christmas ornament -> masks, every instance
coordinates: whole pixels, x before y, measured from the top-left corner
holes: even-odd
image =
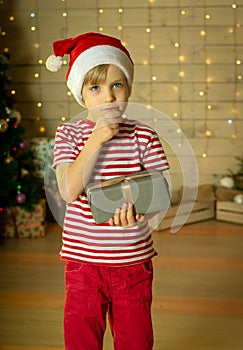
[[[21,150],[22,149],[23,150],[27,148],[28,146],[29,145],[27,140],[22,140],[24,141],[20,142],[19,146]]]
[[[26,196],[25,194],[20,192],[19,190],[15,198],[17,203],[20,204],[22,204],[26,202]]]
[[[22,168],[21,171],[21,176],[25,176],[29,174],[29,171],[25,169]]]
[[[220,179],[220,185],[222,186],[230,189],[234,187],[234,179],[233,181],[232,177],[226,176],[227,177],[222,177],[224,178]]]
[[[241,204],[243,204],[243,194],[238,194],[236,195],[235,195],[233,199],[234,203]]]
[[[7,155],[5,159],[4,158],[4,163],[8,164],[12,162],[14,159],[15,158],[10,155]]]
[[[6,132],[6,131],[8,128],[8,124],[4,119],[0,119],[0,133],[2,133]]]
[[[22,118],[20,112],[16,110],[15,111],[14,109],[10,111],[10,116],[11,118],[15,118],[16,119],[16,123],[19,124]]]

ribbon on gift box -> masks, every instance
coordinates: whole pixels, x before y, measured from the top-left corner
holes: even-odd
[[[132,174],[126,176],[122,176],[118,177],[95,184],[88,189],[88,195],[90,196],[93,190],[107,187],[115,185],[120,183],[121,185],[122,192],[126,203],[129,203],[134,204],[134,199],[131,187],[131,185],[130,181],[140,178],[143,178],[147,176],[157,175],[161,175],[162,172],[161,172],[157,170],[153,170],[149,171],[143,171],[138,173]]]

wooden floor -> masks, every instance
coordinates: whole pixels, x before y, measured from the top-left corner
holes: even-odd
[[[154,350],[243,350],[243,226],[234,225],[213,221],[184,226],[175,236],[168,231],[154,233],[154,240],[159,256],[154,259],[155,272],[154,287],[154,297],[152,310],[155,336]],[[63,263],[59,261],[58,252],[61,244],[60,227],[53,223],[48,223],[46,237],[42,239],[12,239],[0,241],[0,350],[63,350],[63,332],[62,327],[64,294],[63,273]],[[113,350],[111,335],[108,330],[105,336],[104,350]]]

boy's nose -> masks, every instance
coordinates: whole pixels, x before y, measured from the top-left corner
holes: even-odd
[[[112,90],[108,89],[107,89],[105,97],[105,102],[108,103],[114,102],[115,98],[115,97]]]

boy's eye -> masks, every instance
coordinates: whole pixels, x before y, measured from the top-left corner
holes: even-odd
[[[122,87],[122,83],[118,82],[114,84],[113,87],[118,88]]]
[[[90,88],[92,91],[98,91],[100,87],[97,85],[93,86]]]

